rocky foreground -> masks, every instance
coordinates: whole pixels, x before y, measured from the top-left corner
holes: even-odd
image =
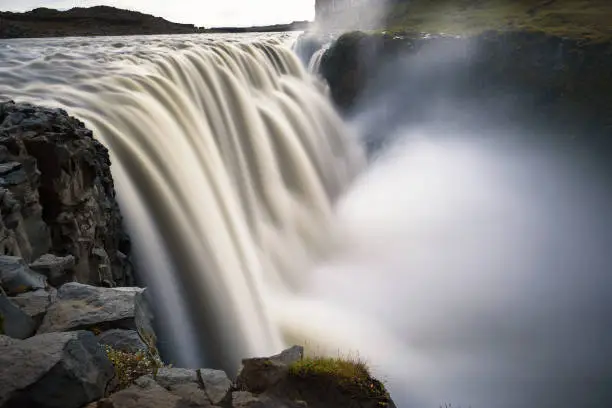
[[[157,350],[154,319],[144,289],[133,286],[129,239],[124,231],[111,176],[108,152],[82,123],[61,110],[4,101],[0,108],[0,408],[63,408],[270,407],[319,407],[323,408],[354,407],[395,407],[383,385],[372,377],[362,363],[337,359],[304,358],[302,347],[294,347],[272,357],[245,359],[238,375],[217,370],[173,368],[164,364]]]

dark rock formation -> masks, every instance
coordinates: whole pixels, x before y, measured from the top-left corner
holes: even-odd
[[[0,256],[0,285],[5,292],[9,295],[15,295],[29,291],[46,288],[47,284],[45,277],[31,270],[22,258],[10,256]]]
[[[146,346],[139,337],[137,331],[133,330],[111,329],[98,335],[98,341],[103,345],[109,346],[116,350],[131,353],[135,353],[141,350],[145,350]]]
[[[1,322],[0,333],[15,339],[25,339],[33,335],[36,330],[36,325],[35,321],[4,295],[0,294],[0,312]]]
[[[12,302],[18,306],[22,311],[36,322],[36,328],[38,328],[42,322],[42,320],[49,308],[56,300],[57,296],[57,290],[50,288],[47,290],[42,289],[32,292],[24,293],[11,298]]]
[[[69,283],[62,286],[57,293],[57,301],[50,306],[37,333],[44,333],[88,329],[101,332],[112,329],[136,329],[134,319],[135,295],[143,289],[135,288],[106,288],[96,287],[74,283]]]
[[[395,110],[415,121],[431,114],[433,106],[440,102],[456,101],[456,107],[472,103],[482,107],[481,112],[494,113],[502,120],[530,116],[542,122],[554,123],[564,133],[572,136],[584,134],[602,138],[610,135],[612,131],[612,50],[612,44],[599,44],[533,33],[519,32],[487,32],[473,37],[423,36],[402,37],[393,35],[352,32],[341,35],[324,55],[321,64],[321,74],[328,81],[334,101],[346,114],[368,102],[372,96],[386,92],[389,98],[379,98],[381,103],[387,103],[387,111]]]
[[[172,23],[162,18],[148,15],[142,13],[105,6],[97,6],[89,8],[74,8],[66,11],[62,11],[46,8],[38,8],[25,13],[0,12],[0,38],[86,36],[129,35],[160,34],[177,34],[194,33],[198,30],[193,25]]]
[[[75,257],[71,255],[60,257],[50,254],[45,254],[39,258],[30,265],[31,269],[46,276],[50,284],[55,287],[59,287],[63,284],[73,280],[75,277],[75,268],[76,264]]]
[[[24,104],[6,102],[0,104],[0,254],[22,257],[36,269],[44,271],[54,284],[73,279],[83,283],[111,286],[132,284],[131,267],[128,256],[130,251],[129,240],[122,227],[122,221],[115,195],[107,149],[94,139],[84,124],[60,109],[50,109]],[[46,253],[58,257],[69,257],[60,260]]]
[[[106,387],[113,375],[112,365],[92,334],[85,332],[74,332],[70,333],[55,333],[38,336],[23,341],[13,340],[0,335],[0,408],[79,408],[88,403],[103,398]]]

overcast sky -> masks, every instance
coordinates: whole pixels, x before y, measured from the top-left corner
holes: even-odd
[[[139,11],[160,16],[175,22],[190,23],[200,26],[242,26],[280,23],[314,18],[314,0],[0,0],[0,11],[24,11],[39,7],[60,8],[85,7],[97,5],[107,5]]]

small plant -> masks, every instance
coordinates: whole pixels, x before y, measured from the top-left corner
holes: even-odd
[[[109,359],[114,366],[119,389],[124,389],[132,385],[139,378],[146,375],[151,375],[155,378],[159,369],[164,366],[161,360],[157,357],[152,357],[148,350],[142,350],[135,353],[130,353],[116,350],[109,346],[105,346],[105,350]]]
[[[381,400],[380,406],[386,406],[390,398],[383,384],[372,377],[366,364],[358,358],[326,357],[308,357],[292,364],[289,369],[289,375],[302,379],[307,380],[330,384],[335,384],[342,390],[351,394],[363,396],[367,398]]]

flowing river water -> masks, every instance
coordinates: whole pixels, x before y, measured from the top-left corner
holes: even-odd
[[[494,141],[470,130],[436,126],[389,126],[379,114],[380,106],[368,106],[350,123],[343,121],[329,102],[322,82],[310,74],[291,49],[295,35],[267,35],[110,37],[0,41],[0,97],[60,107],[84,121],[110,150],[118,199],[135,248],[139,273],[151,290],[160,321],[167,357],[181,366],[213,366],[235,372],[242,357],[273,354],[290,343],[305,344],[311,353],[360,355],[388,384],[399,407],[436,408],[445,404],[476,408],[609,407],[612,380],[609,247],[612,242],[611,192],[605,177],[588,158],[518,143]],[[382,136],[396,142],[369,161],[360,136],[378,127]],[[319,66],[321,52],[309,64]]]

